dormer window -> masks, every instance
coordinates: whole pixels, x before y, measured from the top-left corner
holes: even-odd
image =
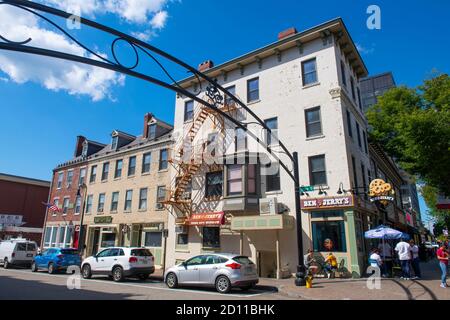
[[[82,152],[82,157],[87,157],[88,151],[88,144],[86,141],[83,145]]]
[[[112,150],[116,150],[118,146],[118,136],[113,136],[112,139]]]
[[[157,126],[154,122],[153,124],[149,124],[148,127],[148,139],[153,140],[156,138],[156,132]]]

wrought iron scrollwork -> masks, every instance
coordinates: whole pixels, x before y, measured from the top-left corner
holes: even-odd
[[[222,106],[224,102],[224,98],[216,86],[209,84],[206,89],[206,94],[213,102],[216,108],[217,107]]]

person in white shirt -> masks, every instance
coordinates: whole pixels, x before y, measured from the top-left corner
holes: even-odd
[[[411,262],[414,272],[415,276],[413,279],[413,280],[420,279],[421,277],[420,263],[419,252],[419,247],[415,244],[414,240],[411,240],[410,243],[412,259]]]
[[[389,243],[385,241],[380,243],[378,247],[380,256],[382,257],[383,261],[383,267],[382,269],[383,273],[383,277],[387,277],[391,276],[392,270],[393,269],[392,248]]]
[[[401,265],[402,271],[402,275],[401,279],[408,280],[410,280],[411,276],[410,275],[410,267],[409,267],[411,259],[411,248],[409,244],[402,239],[397,245],[395,248],[395,250],[398,254]]]
[[[383,263],[382,259],[380,255],[380,251],[376,248],[372,250],[372,254],[370,256],[369,260],[371,267],[378,268],[376,267],[381,268],[383,264]]]

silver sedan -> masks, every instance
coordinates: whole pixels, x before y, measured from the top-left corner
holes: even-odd
[[[164,275],[165,282],[169,288],[175,288],[179,286],[191,286],[214,287],[220,293],[226,293],[230,292],[232,288],[236,287],[244,290],[248,290],[252,288],[258,283],[259,279],[257,273],[256,265],[247,257],[233,254],[207,254],[194,257],[186,261],[167,270]]]

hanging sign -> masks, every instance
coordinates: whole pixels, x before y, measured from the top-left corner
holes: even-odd
[[[386,206],[387,205],[395,200],[394,196],[395,192],[391,184],[385,182],[385,181],[381,179],[377,179],[372,181],[369,188],[370,188],[370,201],[373,202],[379,202]]]

